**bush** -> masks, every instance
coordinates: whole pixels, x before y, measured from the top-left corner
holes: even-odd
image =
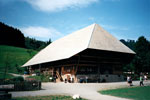
[[[36,76],[40,76],[40,71],[39,70],[35,70],[35,72]]]
[[[24,80],[25,79],[21,76],[17,76],[19,77],[14,77],[13,80],[15,82],[23,82]]]
[[[51,77],[43,74],[41,76],[41,81],[44,82],[49,82],[49,77]]]
[[[29,78],[34,78],[32,79],[38,80],[44,82],[49,82],[50,80],[48,79],[52,76],[46,74],[42,74],[39,76],[29,76]]]
[[[12,84],[10,85],[14,84],[14,89],[11,91],[27,91],[40,90],[41,88],[41,82],[36,80],[24,81],[20,81],[6,80],[8,81],[0,82],[0,85],[8,85]]]
[[[18,81],[14,82],[14,91],[26,91],[39,90],[41,89],[41,82],[39,81],[29,81],[17,82]]]

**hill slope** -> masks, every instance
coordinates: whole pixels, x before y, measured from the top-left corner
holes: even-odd
[[[4,72],[6,65],[8,68],[8,72],[14,73],[18,73],[18,70],[20,67],[22,65],[35,55],[35,54],[38,52],[34,50],[21,48],[15,47],[10,46],[0,45],[0,72]]]

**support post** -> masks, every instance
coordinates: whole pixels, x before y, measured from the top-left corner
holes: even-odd
[[[29,67],[28,71],[29,69],[29,74],[32,74],[32,70],[30,65]]]
[[[39,75],[41,76],[41,64],[39,64]],[[42,80],[40,76],[40,81],[42,81]]]
[[[97,58],[97,62],[98,70],[98,82],[100,82],[100,76],[101,78],[100,73],[100,67],[99,58]]]
[[[41,64],[39,64],[39,71],[41,74]]]
[[[75,75],[77,72],[80,60],[80,55],[79,55],[77,64],[76,69]]]
[[[76,66],[75,75],[76,83],[77,81],[77,76],[76,78],[77,73],[80,60],[80,56],[79,54],[77,65]]]

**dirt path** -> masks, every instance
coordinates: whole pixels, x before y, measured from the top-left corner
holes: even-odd
[[[28,78],[28,75],[24,75],[12,73],[7,73],[16,77],[20,76],[24,78],[24,80],[27,76]]]
[[[58,95],[56,94],[61,95],[59,94],[64,95],[69,95],[71,96],[75,94],[79,94],[80,96],[89,100],[127,100],[129,99],[121,98],[120,98],[112,96],[103,95],[97,92],[98,91],[106,89],[118,88],[123,87],[127,87],[127,83],[125,82],[117,82],[113,83],[82,83],[84,84],[76,83],[42,83],[42,86],[43,90],[37,91],[21,92],[12,92],[12,96],[14,97],[25,96],[29,96],[46,95]],[[134,80],[133,85],[138,86],[139,86],[139,81],[135,81]],[[150,81],[146,81],[148,82],[144,82],[145,85],[150,85]]]

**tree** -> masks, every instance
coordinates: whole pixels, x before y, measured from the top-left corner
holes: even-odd
[[[128,47],[134,51],[135,49],[135,40],[129,40],[129,38],[126,42],[124,39],[119,40]]]
[[[15,65],[15,66],[18,73],[22,73],[24,70],[22,67],[18,66],[18,64]]]
[[[150,41],[146,40],[147,39],[143,36],[141,36],[141,38],[140,36],[136,42],[133,40],[128,40],[126,41],[122,39],[120,41],[131,49],[136,52],[136,56],[134,58],[130,63],[131,64],[129,64],[125,66],[124,65],[124,69],[123,67],[124,71],[133,71],[137,73],[138,74],[141,72],[150,72]]]
[[[51,43],[51,39],[48,40],[50,41],[45,42],[37,40],[33,38],[27,37],[25,37],[25,46],[27,49],[31,49],[38,50],[38,51],[44,48]]]
[[[150,65],[149,63],[150,59],[150,53],[149,55],[150,51],[150,42],[147,40],[146,39],[144,36],[141,36],[141,38],[140,36],[136,42],[135,46],[136,58],[136,62],[135,66],[138,70],[140,72],[145,72],[150,71],[150,67],[149,69]]]
[[[46,43],[46,45],[48,45],[52,43],[51,39],[49,39]]]
[[[10,26],[6,25],[5,24],[0,22],[0,35],[1,33],[0,40],[0,45],[7,45],[19,47],[25,47],[25,41],[23,33],[19,30]]]

